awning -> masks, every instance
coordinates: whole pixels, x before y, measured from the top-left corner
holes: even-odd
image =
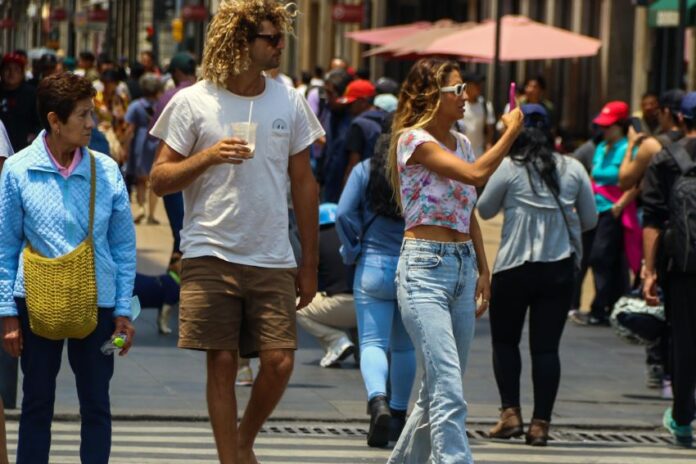
[[[417,32],[432,27],[432,23],[425,21],[421,21],[409,24],[362,30],[345,33],[345,36],[361,43],[373,45],[383,45],[397,39]]]
[[[679,0],[659,0],[649,7],[649,27],[678,27],[679,23]],[[687,8],[686,27],[696,26],[696,0],[687,0]]]

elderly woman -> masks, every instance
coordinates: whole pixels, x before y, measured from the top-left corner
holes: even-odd
[[[82,422],[80,457],[84,463],[108,463],[111,443],[111,423],[109,385],[114,369],[114,357],[102,355],[99,347],[115,334],[126,334],[127,340],[119,354],[126,355],[133,341],[130,304],[135,274],[135,236],[126,189],[117,165],[110,157],[86,149],[94,123],[94,89],[89,81],[76,75],[63,73],[45,78],[37,89],[37,105],[43,130],[31,145],[6,161],[0,180],[0,235],[4,238],[0,251],[0,317],[3,327],[3,342],[5,350],[15,357],[19,356],[23,375],[23,398],[17,454],[17,463],[41,464],[49,461],[51,430],[57,376],[60,366],[64,341],[57,332],[49,333],[37,323],[45,306],[50,306],[54,295],[67,295],[69,311],[53,315],[58,322],[67,320],[66,313],[94,314],[94,323],[87,326],[83,338],[70,338],[67,343],[70,365],[75,375]],[[37,261],[63,262],[81,252],[86,247],[91,249],[86,282],[68,290],[52,284],[55,274],[31,272],[26,270]],[[49,295],[37,305],[36,281],[43,284],[42,295]],[[77,298],[87,286],[91,287],[93,298]]]

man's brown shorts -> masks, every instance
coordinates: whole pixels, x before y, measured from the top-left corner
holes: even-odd
[[[255,357],[260,351],[278,349],[296,349],[296,268],[264,268],[232,263],[213,257],[207,256],[183,260],[180,306],[179,347],[200,350],[238,350],[242,357]]]

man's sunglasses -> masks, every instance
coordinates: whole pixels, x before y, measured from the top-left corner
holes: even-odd
[[[440,92],[443,93],[453,93],[457,96],[461,96],[467,88],[467,84],[465,83],[461,83],[451,86],[449,86],[440,88]]]
[[[277,47],[280,42],[284,37],[284,33],[278,33],[276,34],[256,34],[252,36],[252,40],[259,38],[266,40],[272,47]]]

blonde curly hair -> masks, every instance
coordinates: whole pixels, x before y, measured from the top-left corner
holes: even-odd
[[[397,109],[394,115],[392,126],[391,140],[387,162],[387,174],[394,192],[396,202],[401,208],[400,180],[397,162],[397,146],[400,136],[407,130],[424,128],[431,123],[440,107],[440,88],[447,85],[451,72],[461,73],[460,68],[456,62],[440,58],[423,58],[414,64],[402,86],[399,96]]]
[[[248,69],[251,62],[249,50],[249,44],[253,35],[257,33],[263,21],[268,19],[282,33],[293,33],[292,22],[297,13],[295,4],[272,0],[227,0],[222,2],[217,13],[209,25],[202,63],[202,77],[220,86],[226,86],[229,78],[240,74]]]

